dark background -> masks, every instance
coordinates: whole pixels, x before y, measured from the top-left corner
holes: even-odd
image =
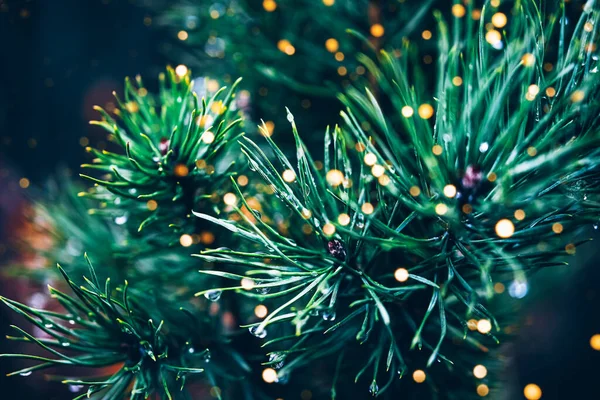
[[[106,139],[103,133],[86,123],[96,115],[91,109],[94,104],[104,105],[111,100],[111,91],[120,89],[124,77],[142,74],[148,82],[169,62],[176,66],[179,60],[168,60],[158,51],[168,35],[156,27],[142,0],[52,0],[22,1],[0,0],[0,260],[12,254],[7,239],[17,232],[23,205],[27,198],[42,191],[39,187],[61,167],[67,167],[76,174],[79,164],[89,159],[83,148],[88,142],[102,148]],[[523,399],[522,388],[533,381],[543,389],[543,399],[600,398],[600,352],[590,349],[589,338],[600,331],[600,299],[599,292],[600,272],[590,244],[586,249],[579,250],[571,265],[554,277],[546,272],[533,282],[530,294],[523,299],[525,305],[517,340],[504,351],[511,361],[506,373],[506,399]],[[75,397],[59,384],[46,382],[43,374],[6,378],[5,374],[24,364],[0,357],[0,399],[10,399],[17,395],[22,399],[67,399]],[[21,281],[1,279],[0,290],[2,295],[19,299],[43,288],[33,288]],[[5,308],[0,307],[0,331],[4,337],[13,321],[21,322]],[[0,353],[16,352],[14,343],[0,339]],[[25,176],[32,182],[30,187],[22,189],[17,182]],[[598,239],[599,234],[591,228],[583,234]]]

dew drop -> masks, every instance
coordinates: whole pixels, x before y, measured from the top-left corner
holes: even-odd
[[[360,229],[364,228],[365,225],[364,220],[364,214],[360,213],[362,214],[358,214],[357,217],[356,227]]]
[[[479,151],[483,153],[487,152],[487,151],[489,148],[489,144],[486,142],[482,142],[479,147]]]
[[[258,325],[257,326],[253,326],[249,328],[250,333],[256,337],[261,339],[266,337],[267,335],[267,333],[265,329],[261,328],[260,329]]]
[[[18,375],[22,376],[30,376],[32,373],[32,371],[25,371],[27,372],[23,372]]]
[[[71,344],[68,342],[63,342],[60,344],[64,347],[69,347]]]
[[[262,219],[262,215],[258,210],[254,209],[252,209],[252,212],[255,217],[255,218],[259,219]]]
[[[68,321],[70,323],[68,324],[75,325],[75,320],[72,320],[72,319]]]
[[[204,351],[203,356],[203,360],[207,363],[211,361],[212,355],[209,349],[208,348]]]
[[[372,396],[376,397],[377,396],[379,392],[379,388],[376,382],[377,381],[372,381],[372,382],[369,388],[369,392]]]
[[[221,290],[213,290],[206,292],[204,295],[207,299],[213,302],[215,302],[219,300],[221,296],[222,292]]]
[[[269,355],[269,360],[272,364],[273,368],[278,369],[280,369],[284,366],[285,362],[285,356],[277,353],[273,353]]]
[[[45,328],[50,329],[54,327],[54,325],[50,323],[46,323],[44,326]]]
[[[189,355],[190,354],[194,354],[195,353],[195,349],[192,347],[191,346],[188,350]]]
[[[255,290],[259,293],[265,295],[269,293],[271,288],[269,287],[256,287]],[[262,284],[258,282],[257,282],[258,285]]]
[[[328,321],[334,321],[336,317],[336,313],[335,310],[325,310],[324,312],[323,310],[322,316],[323,320]]]
[[[127,215],[123,215],[115,218],[114,220],[117,225],[122,225],[126,223],[128,219]]]

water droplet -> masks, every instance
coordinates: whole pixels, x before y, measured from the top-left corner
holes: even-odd
[[[64,347],[69,347],[71,344],[68,342],[63,342],[60,344]]]
[[[379,388],[375,380],[373,380],[369,388],[369,392],[372,396],[376,397],[378,395],[379,389]]]
[[[80,391],[85,386],[81,385],[68,385],[69,391],[72,393],[76,393]]]
[[[195,349],[192,347],[191,346],[188,350],[189,355],[190,354],[194,354],[195,353]]]
[[[262,219],[262,214],[260,213],[261,212],[255,209],[252,209],[252,212],[255,218],[258,219]]]
[[[257,287],[255,288],[256,292],[257,292],[261,294],[268,294],[270,292],[271,288],[269,287]],[[257,285],[259,285],[262,283],[258,282],[257,281]]]
[[[250,333],[256,337],[261,339],[266,337],[267,335],[267,333],[265,329],[261,328],[258,326],[253,326],[249,328]]]
[[[210,362],[212,356],[210,350],[208,348],[204,351],[203,356],[203,358],[206,363]]]
[[[315,308],[309,310],[309,315],[312,316],[318,316],[320,314],[320,310]]]
[[[356,227],[360,229],[364,228],[365,225],[364,220],[364,214],[361,213],[357,215],[357,218]]]
[[[249,164],[248,166],[251,171],[257,171],[257,167],[254,162],[250,160],[248,163]]]
[[[294,116],[290,113],[287,114],[287,119],[290,123],[294,122]]]
[[[32,373],[32,371],[25,371],[27,372],[23,372],[18,375],[22,376],[30,376]]]
[[[285,360],[285,355],[280,354],[276,353],[273,353],[269,355],[269,362],[271,362],[272,367],[276,369],[280,369],[284,366]]]
[[[480,152],[485,153],[489,148],[489,144],[486,142],[484,142],[480,144],[479,149]]]
[[[325,310],[324,312],[323,310],[322,316],[323,320],[328,321],[334,321],[336,317],[336,313],[335,310]]]
[[[594,223],[593,226],[594,229],[597,230],[599,225],[599,223]]]
[[[55,326],[51,323],[46,323],[44,326],[45,328],[50,329],[54,327]]]
[[[133,195],[135,195],[137,193],[137,189],[133,188],[132,188],[128,190],[129,193]]]
[[[127,215],[123,215],[115,218],[114,220],[117,225],[122,225],[126,223],[128,219]]]
[[[213,302],[215,302],[219,300],[221,296],[222,292],[221,290],[213,290],[206,292],[204,295],[207,299]]]

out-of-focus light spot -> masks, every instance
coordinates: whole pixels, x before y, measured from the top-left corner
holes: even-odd
[[[440,203],[435,206],[435,212],[439,215],[444,215],[447,213],[448,209],[448,208],[445,204],[441,203]]]
[[[573,103],[581,102],[585,97],[585,92],[582,90],[577,90],[573,92],[570,98]]]
[[[473,370],[473,374],[476,378],[481,379],[485,378],[487,376],[487,372],[488,372],[486,367],[482,365],[476,365]]]
[[[228,193],[226,193],[223,198],[225,204],[231,206],[235,205],[237,201],[237,198],[235,194],[230,192]]]
[[[153,211],[157,209],[158,205],[158,203],[154,200],[148,200],[146,204],[148,210]]]
[[[455,186],[450,184],[451,185],[446,185],[443,190],[445,196],[451,198],[455,197],[457,193],[457,190]]]
[[[409,191],[409,194],[410,192],[411,196],[416,197],[420,195],[421,191],[419,187],[417,186],[412,186]]]
[[[524,396],[529,400],[537,400],[541,399],[542,395],[542,391],[540,387],[537,385],[532,383],[525,386],[524,391]]]
[[[506,15],[500,12],[498,12],[493,15],[491,20],[493,25],[497,28],[503,28],[507,23],[507,19]]]
[[[271,368],[267,368],[263,370],[262,375],[263,380],[267,383],[273,383],[277,381],[277,372],[273,369]]]
[[[187,176],[189,172],[189,168],[186,165],[182,164],[177,164],[174,168],[173,172],[175,176],[179,177],[183,177]]]
[[[477,329],[480,333],[485,334],[489,333],[491,331],[492,327],[491,323],[489,320],[485,319],[482,319],[477,322]]]
[[[535,63],[535,57],[534,55],[530,53],[526,53],[521,59],[524,65],[524,66],[529,67],[533,66]]]
[[[255,286],[255,282],[253,279],[244,277],[241,281],[241,285],[243,289],[248,290],[252,290]]]
[[[409,277],[409,273],[407,269],[403,268],[398,268],[394,273],[394,277],[397,281],[401,282],[405,282]]]
[[[482,384],[478,385],[476,390],[478,395],[482,397],[484,397],[488,395],[489,393],[489,387],[485,384]]]
[[[498,294],[500,294],[504,292],[505,290],[505,285],[499,282],[494,285],[494,291]]]
[[[509,220],[507,219],[501,219],[496,223],[495,228],[496,233],[499,237],[504,238],[508,238],[512,236],[514,234],[515,230],[514,224]]]
[[[434,113],[434,111],[433,107],[429,104],[423,104],[419,106],[418,111],[419,116],[423,119],[428,119],[432,117]]]
[[[426,379],[426,373],[422,370],[415,370],[413,373],[413,380],[417,383],[423,383]]]
[[[330,223],[326,223],[323,227],[323,231],[325,234],[326,235],[330,236],[334,234],[336,230],[334,225]]]
[[[209,144],[215,141],[215,137],[214,133],[210,131],[206,131],[202,136],[202,140],[205,144]]]
[[[265,11],[270,12],[271,12],[275,11],[277,7],[277,3],[275,1],[271,0],[264,0],[263,3],[263,7]]]
[[[349,224],[350,222],[350,217],[349,215],[345,213],[341,213],[338,217],[338,223],[343,226],[345,226]]]
[[[372,166],[377,162],[377,158],[375,154],[371,153],[366,153],[363,159],[366,165],[371,166]]]
[[[331,170],[326,173],[326,180],[328,184],[335,187],[341,185],[344,179],[344,176],[342,172],[338,170],[334,169]]]
[[[267,316],[268,312],[267,306],[260,304],[256,306],[254,310],[255,316],[258,318],[264,318]]]
[[[368,215],[373,213],[374,212],[374,208],[372,204],[367,202],[368,203],[364,203],[361,207],[361,210],[363,213]]]
[[[552,225],[552,231],[557,234],[558,234],[562,233],[563,229],[563,225],[557,222]]]
[[[179,40],[184,41],[188,39],[189,35],[186,31],[182,30],[178,32],[177,36]]]
[[[491,30],[486,33],[485,38],[488,43],[493,46],[497,46],[502,40],[502,37],[500,33],[496,30]]]
[[[328,38],[325,43],[325,47],[329,52],[334,53],[339,49],[339,42],[334,38]]]
[[[191,235],[187,234],[184,234],[180,236],[180,244],[184,247],[188,247],[192,245],[193,243],[193,239]]]
[[[522,209],[519,209],[515,211],[514,214],[515,219],[521,221],[525,218],[526,214],[525,213]]]
[[[19,180],[19,186],[24,189],[28,188],[30,186],[30,182],[28,178],[27,178],[24,177]]]
[[[385,31],[383,26],[380,24],[373,24],[370,29],[370,32],[372,36],[377,37],[381,37],[383,36]]]
[[[286,169],[282,174],[283,180],[286,182],[291,183],[295,181],[296,177],[296,175],[293,170],[289,169]]]
[[[292,56],[295,52],[295,48],[288,40],[284,39],[283,39],[279,41],[277,45],[278,49],[286,54]]]
[[[520,299],[526,296],[528,292],[529,287],[526,281],[515,280],[514,279],[509,286],[508,291],[509,295],[514,298]]]
[[[460,18],[464,17],[466,13],[466,11],[465,7],[461,4],[454,4],[452,7],[452,13],[455,17]]]
[[[402,115],[407,118],[411,117],[414,113],[414,111],[412,107],[408,106],[404,106],[401,110]]]
[[[181,64],[175,68],[175,72],[177,76],[182,77],[183,77],[188,73],[188,69],[185,65]]]
[[[443,150],[442,146],[438,144],[437,144],[433,146],[432,149],[433,154],[438,156],[442,154]]]

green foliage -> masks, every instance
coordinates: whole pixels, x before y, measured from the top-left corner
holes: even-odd
[[[190,226],[189,217],[191,209],[206,204],[215,191],[219,190],[231,174],[235,159],[228,150],[242,134],[240,130],[242,119],[234,103],[236,81],[229,90],[222,88],[208,98],[199,99],[193,88],[189,71],[179,75],[171,68],[159,77],[160,89],[158,95],[152,95],[144,87],[140,77],[136,77],[137,85],[126,79],[124,100],[117,99],[119,107],[114,111],[119,123],[106,110],[96,107],[104,119],[90,123],[104,127],[125,151],[125,155],[90,149],[95,156],[94,163],[82,166],[110,174],[109,180],[83,175],[106,190],[93,190],[85,196],[105,202],[107,208],[95,212],[136,221],[139,231],[151,225],[162,227],[167,225],[179,232],[198,232],[198,227]]]
[[[233,76],[244,75],[244,83],[252,95],[253,113],[256,118],[274,121],[276,126],[285,126],[285,116],[281,112],[281,103],[302,113],[302,123],[306,133],[315,135],[336,117],[337,107],[331,107],[339,88],[365,71],[355,57],[357,50],[367,45],[347,34],[348,29],[360,32],[368,32],[374,24],[382,24],[387,34],[371,38],[370,44],[379,48],[400,46],[404,37],[414,33],[426,18],[433,2],[429,0],[422,3],[386,1],[380,3],[366,0],[338,0],[334,1],[306,0],[288,0],[266,1],[261,0],[221,1],[210,6],[200,1],[184,0],[156,6],[154,11],[158,14],[154,20],[158,26],[166,29],[176,42],[167,47],[171,58],[202,66],[203,70],[213,71],[211,76],[222,80],[223,72]],[[184,43],[175,38],[182,29],[189,35]],[[345,72],[338,74],[338,67],[343,67]],[[327,39],[335,39],[327,46]]]
[[[23,354],[3,354],[2,357],[22,358],[37,361],[35,365],[18,370],[8,375],[29,375],[34,371],[61,366],[76,366],[96,369],[96,376],[79,379],[64,379],[63,383],[76,386],[88,386],[88,391],[74,398],[79,399],[90,397],[108,399],[121,399],[127,396],[131,399],[144,399],[155,393],[162,397],[170,399],[185,399],[189,397],[184,390],[187,377],[204,372],[214,384],[216,376],[235,378],[235,374],[241,374],[247,366],[222,338],[215,340],[210,323],[197,318],[188,310],[181,308],[176,315],[151,299],[151,293],[139,293],[130,289],[126,280],[123,286],[112,287],[109,277],[101,287],[94,269],[86,255],[91,279],[85,278],[86,286],[80,286],[71,280],[62,267],[58,267],[74,296],[71,296],[49,286],[50,293],[64,309],[64,313],[36,309],[2,297],[0,299],[9,307],[45,333],[50,338],[37,338],[20,328],[12,326],[20,335],[9,339],[35,343],[55,358]],[[199,351],[195,347],[200,343],[209,343],[213,351],[218,351],[221,358],[211,361],[211,348]]]
[[[131,280],[133,286],[101,287],[93,267],[84,287],[75,284],[60,267],[74,296],[50,289],[66,312],[43,311],[3,298],[3,302],[51,337],[37,339],[22,330],[16,339],[35,343],[59,358],[12,354],[7,356],[37,360],[39,364],[14,372],[22,374],[62,365],[96,367],[98,378],[65,380],[69,384],[90,386],[87,394],[106,399],[143,398],[154,393],[163,398],[192,398],[196,392],[180,390],[187,376],[202,372],[214,393],[229,398],[257,398],[289,397],[310,382],[326,382],[328,394],[319,386],[314,398],[361,398],[365,396],[462,399],[475,398],[477,384],[500,387],[495,372],[502,364],[496,348],[514,324],[514,306],[494,296],[496,283],[525,282],[534,271],[561,264],[577,249],[579,230],[598,219],[599,97],[597,42],[600,9],[588,1],[578,23],[566,23],[566,6],[527,1],[503,2],[501,10],[511,17],[502,31],[491,28],[490,18],[499,8],[486,2],[478,22],[470,17],[478,5],[471,1],[448,22],[443,12],[434,11],[436,41],[418,45],[404,38],[420,27],[432,2],[416,5],[337,0],[332,9],[319,2],[231,2],[222,7],[172,8],[168,26],[188,25],[190,44],[224,45],[205,52],[224,62],[223,74],[248,71],[256,113],[312,101],[315,118],[297,121],[312,131],[324,114],[343,106],[340,125],[325,131],[323,161],[310,146],[311,136],[300,137],[291,111],[284,116],[292,125],[295,159],[271,139],[270,123],[260,128],[268,146],[241,136],[241,113],[234,100],[238,82],[199,101],[188,71],[181,66],[160,76],[158,94],[150,94],[139,78],[125,83],[124,98],[112,114],[99,108],[103,120],[92,122],[106,129],[124,154],[91,150],[96,159],[85,167],[108,176],[82,175],[96,185],[78,198],[69,184],[59,201],[38,207],[37,214],[49,223],[53,246],[42,254],[51,260],[70,260],[69,276],[82,275],[87,265],[75,259],[85,249],[102,264],[99,276]],[[278,383],[264,395],[245,358],[276,369]],[[187,258],[189,239],[220,225],[216,247]],[[261,340],[269,359],[255,357],[256,338],[237,334],[231,344],[223,327],[239,323]],[[251,185],[242,184],[236,151],[237,141],[248,162]],[[333,53],[343,51],[348,79],[341,77]],[[386,35],[362,36],[377,22],[384,24]],[[489,381],[472,376],[476,364],[488,367]],[[425,384],[417,384],[410,378],[416,370],[426,370]],[[436,74],[420,60],[434,52]],[[254,309],[259,301],[270,311],[263,319]],[[336,38],[339,49],[327,50],[325,39]],[[107,378],[105,366],[120,365]],[[364,396],[358,395],[350,381],[358,382]],[[258,101],[262,88],[272,94]],[[186,302],[194,289],[200,298]],[[216,206],[224,192],[225,207]],[[88,198],[95,200],[90,216]],[[184,301],[189,311],[178,312]]]
[[[598,115],[592,111],[598,103],[597,57],[592,56],[600,12],[590,2],[570,39],[555,15],[545,20],[532,2],[514,4],[514,17],[500,42],[485,43],[485,9],[479,30],[454,19],[452,41],[443,18],[439,15],[438,76],[433,93],[416,65],[416,51],[407,44],[399,60],[382,50],[377,61],[358,56],[377,81],[373,90],[351,88],[339,96],[348,108],[342,115],[344,126],[326,132],[323,171],[319,171],[298,135],[290,113],[296,146],[297,163],[292,163],[270,139],[271,156],[247,138],[241,145],[251,165],[279,199],[279,207],[262,206],[262,214],[245,212],[251,208],[238,187],[242,205],[233,207],[242,220],[237,223],[196,212],[197,217],[212,221],[255,244],[260,251],[220,249],[202,251],[198,258],[223,264],[223,271],[200,271],[237,281],[248,278],[257,281],[255,287],[273,291],[263,296],[274,308],[265,319],[249,328],[259,337],[276,332],[264,345],[276,348],[271,365],[286,361],[277,374],[281,378],[324,357],[348,353],[360,361],[355,367],[355,381],[369,372],[370,392],[376,396],[395,382],[394,377],[428,366],[433,390],[451,398],[465,398],[456,391],[441,390],[445,375],[474,364],[464,347],[483,350],[497,341],[505,322],[488,309],[497,282],[525,281],[529,271],[564,263],[560,257],[574,252],[577,229],[598,217],[596,185],[589,185],[581,196],[572,196],[570,185],[598,180]],[[553,32],[565,46],[554,56],[544,57]],[[491,329],[469,332],[469,320],[488,321]],[[558,67],[555,73],[545,75],[543,65],[551,59]],[[241,286],[226,288],[255,297]],[[452,83],[454,76],[462,76],[463,87]],[[435,123],[430,123],[434,108],[422,104],[436,104]],[[361,352],[353,342],[361,345],[367,356],[356,357]],[[431,367],[437,359],[446,368]],[[283,230],[277,221],[287,221]],[[456,379],[466,379],[460,371]],[[417,350],[425,347],[427,356]]]

